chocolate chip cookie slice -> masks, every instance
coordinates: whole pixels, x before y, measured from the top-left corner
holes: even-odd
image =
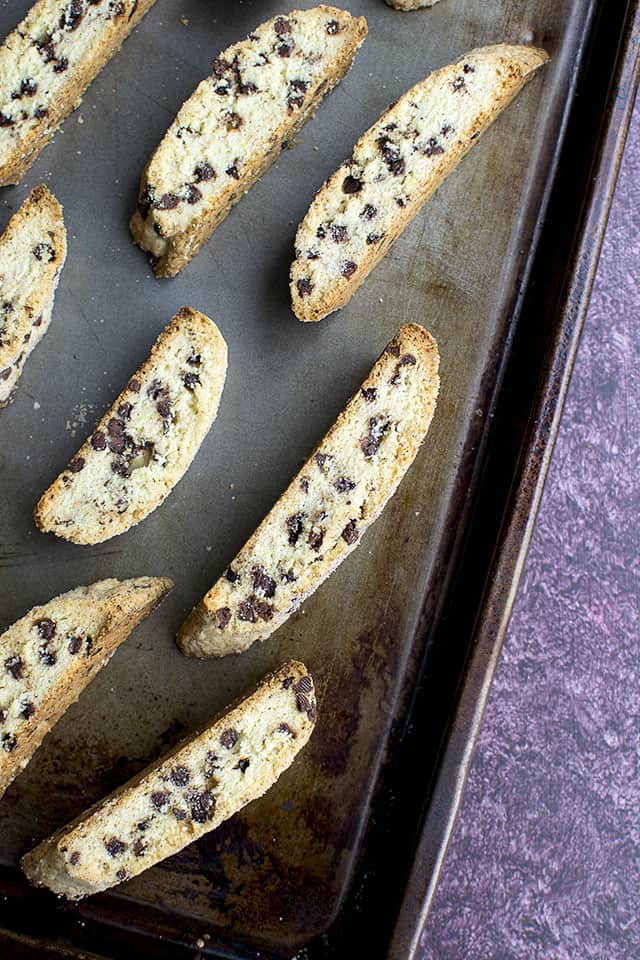
[[[0,797],[22,769],[26,766],[46,735],[136,626],[159,604],[173,585],[169,579],[143,577],[122,582],[112,579],[77,588],[33,609],[0,636]]]
[[[12,217],[0,239],[0,407],[6,405],[19,379],[29,354],[44,336],[50,324],[55,293],[66,256],[66,235],[61,206],[45,186],[41,185],[32,190],[16,213]]]
[[[35,509],[34,518],[39,529],[81,544],[99,543],[125,531],[140,521],[161,504],[189,467],[216,416],[227,370],[227,346],[213,320],[195,310],[184,306],[160,335],[146,361],[130,379],[122,392],[66,468],[43,495]]]
[[[294,261],[291,268],[291,292],[293,311],[301,321],[317,321],[347,304],[361,283],[385,255],[393,243],[495,118],[506,107],[548,57],[542,49],[502,44],[473,50],[457,62],[436,71],[399,98],[358,141],[351,156],[320,188],[297,232]]]
[[[320,6],[304,11],[295,10],[261,24],[247,39],[224,50],[213,62],[212,75],[201,83],[183,106],[143,172],[140,185],[138,208],[129,225],[135,242],[150,254],[155,275],[168,278],[179,272],[198,251],[234,205],[280,154],[282,147],[313,116],[324,97],[347,72],[367,32],[366,21],[334,7]]]
[[[219,580],[202,599],[182,627],[177,640],[181,651],[192,656],[220,656],[239,652],[274,632],[354,549],[394,492],[414,459],[431,423],[439,387],[437,345],[429,333],[418,324],[408,324],[400,329],[357,392],[280,499]]]
[[[313,681],[304,664],[290,660],[278,671],[264,679],[253,692],[205,728],[41,844],[22,860],[22,868],[33,885],[43,886],[69,899],[77,900],[120,883],[177,852],[221,824],[248,803],[262,796],[291,764],[312,733],[317,716]]]
[[[0,43],[0,186],[18,183],[65,118],[78,105],[85,90],[118,49],[123,41],[156,0],[38,0],[20,24]]]

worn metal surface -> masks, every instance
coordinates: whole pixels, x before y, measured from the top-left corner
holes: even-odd
[[[95,918],[187,939],[207,930],[216,942],[243,940],[285,956],[330,926],[345,895],[401,689],[408,689],[446,573],[446,558],[464,510],[464,496],[515,297],[545,194],[573,69],[592,4],[584,0],[524,1],[447,0],[430,11],[402,15],[373,0],[348,5],[369,20],[370,34],[351,72],[280,160],[238,205],[192,264],[175,281],[155,281],[142,254],[130,244],[127,228],[140,170],[178,108],[219,50],[283,7],[277,3],[207,4],[193,0],[160,0],[18,187],[0,193],[0,227],[34,184],[44,179],[64,205],[70,246],[50,332],[29,361],[12,406],[0,413],[0,624],[7,625],[34,604],[73,586],[109,575],[170,574],[178,585],[169,600],[136,632],[51,735],[0,804],[0,864],[9,867],[34,843],[123,780],[289,655],[304,659],[316,678],[320,712],[318,729],[306,751],[271,792],[213,835],[113,892],[87,902],[72,917]],[[429,438],[399,492],[358,550],[272,639],[237,658],[201,663],[182,658],[173,645],[173,634],[188,610],[234,555],[402,322],[424,322],[440,343],[443,390]],[[553,58],[442,188],[345,310],[312,328],[298,323],[289,310],[287,277],[295,229],[314,191],[347,154],[357,136],[409,85],[472,46],[500,40],[541,44]],[[219,417],[189,473],[164,505],[136,529],[98,548],[77,547],[36,533],[31,521],[32,506],[143,357],[160,329],[183,302],[214,317],[229,343],[230,368]],[[23,14],[26,3],[9,0],[0,7],[0,32],[7,32]]]

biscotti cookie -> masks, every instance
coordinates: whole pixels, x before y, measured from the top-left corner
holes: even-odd
[[[260,526],[221,577],[192,612],[179,632],[178,644],[183,653],[193,656],[222,656],[243,651],[255,641],[270,636],[345,558],[379,515],[413,461],[429,427],[435,407],[439,386],[437,345],[429,333],[417,324],[403,326],[374,366],[371,373]]]
[[[379,263],[395,240],[485,130],[547,59],[545,51],[531,47],[498,45],[471,51],[459,61],[435,72],[415,86],[389,108],[356,144],[353,154],[320,188],[297,232],[295,257],[291,270],[291,291],[293,310],[301,321],[317,321],[346,304],[372,269]]]
[[[55,834],[22,859],[22,868],[31,882],[73,901],[106,889],[132,877],[172,855],[221,824],[248,803],[264,794],[291,764],[310,736],[317,718],[313,681],[302,663],[289,661],[277,672],[264,679],[253,692],[204,729]]]
[[[397,10],[404,11],[411,11],[426,7],[430,7],[436,4],[439,0],[384,0],[391,7]]]
[[[155,274],[164,278],[176,275],[193,257],[233,206],[278,156],[284,144],[313,116],[323,98],[347,72],[367,32],[366,21],[334,7],[320,6],[309,10],[297,11],[271,19],[257,28],[247,39],[228,48],[213,61],[213,75],[201,82],[182,108],[142,174],[138,207],[129,225],[135,242],[150,254]]]
[[[227,346],[216,325],[207,316],[184,306],[167,326],[153,346],[150,356],[131,378],[122,392],[69,464],[43,495],[33,513],[38,529],[81,544],[99,543],[125,531],[140,521],[161,504],[187,470],[216,416],[227,370]]]
[[[0,240],[0,408],[6,404],[21,374],[28,356],[47,331],[51,320],[54,297],[60,274],[66,258],[66,235],[61,206],[45,186],[41,185],[32,190],[19,209],[11,218]]]
[[[15,30],[0,45],[0,186],[17,183],[51,138],[57,127],[79,103],[84,91],[156,0],[38,0]]]
[[[44,738],[138,623],[148,615],[173,586],[171,580],[145,577],[121,582],[111,578],[75,589],[33,609],[0,636],[0,796],[29,761]]]

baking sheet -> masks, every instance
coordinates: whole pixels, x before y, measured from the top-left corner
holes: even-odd
[[[0,416],[0,624],[5,625],[56,593],[105,576],[170,575],[177,585],[169,600],[134,634],[51,735],[0,804],[0,864],[12,865],[27,848],[118,784],[290,655],[304,659],[317,680],[320,714],[318,729],[306,751],[269,794],[219,830],[173,859],[80,908],[90,917],[158,907],[177,930],[208,931],[286,956],[329,928],[348,888],[380,762],[396,716],[398,692],[424,640],[423,607],[437,605],[435,561],[452,532],[452,498],[485,417],[486,374],[494,369],[536,220],[589,4],[575,0],[531,3],[446,0],[431,10],[401,15],[376,0],[359,0],[348,7],[368,18],[370,32],[352,70],[278,162],[232,212],[194,262],[174,281],[157,281],[127,232],[140,170],[176,112],[222,48],[286,7],[273,2],[209,3],[198,0],[159,0],[19,186],[0,192],[0,227],[34,184],[44,180],[64,205],[70,245],[50,332],[29,360],[14,401]],[[201,663],[182,658],[172,638],[187,611],[231,560],[402,322],[424,322],[439,342],[443,388],[429,438],[397,495],[356,552],[275,636],[239,657]],[[316,188],[350,151],[355,138],[408,86],[473,46],[505,40],[544,45],[553,58],[446,183],[344,310],[315,326],[298,324],[289,308],[287,280],[295,230]],[[100,547],[78,547],[35,532],[30,513],[39,495],[68,460],[140,361],[163,326],[182,303],[196,307],[216,320],[229,344],[229,374],[218,419],[190,470],[164,505],[136,529]],[[0,32],[7,33],[26,11],[26,3],[9,0],[0,7]]]

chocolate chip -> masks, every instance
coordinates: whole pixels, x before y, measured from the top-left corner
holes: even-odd
[[[234,769],[239,769],[243,775],[250,765],[250,760],[247,758],[241,758],[238,762],[234,767]]]
[[[202,161],[194,168],[194,176],[197,182],[207,181],[215,178],[216,174],[214,169],[208,162]]]
[[[146,818],[136,824],[136,830],[143,832],[147,830],[153,818]]]
[[[0,380],[4,381],[8,379],[12,372],[12,368],[8,367],[0,371]]]
[[[75,866],[80,862],[80,855],[78,851],[73,851],[69,856],[69,861],[70,865]]]
[[[296,544],[303,530],[303,526],[304,514],[298,513],[287,518],[286,523],[288,534],[288,542],[291,546]]]
[[[225,118],[227,130],[239,129],[243,124],[243,119],[235,112],[231,111],[226,114]]]
[[[127,879],[128,875],[126,870],[123,868],[121,868],[116,871],[116,878],[121,882]]]
[[[82,637],[70,637],[68,641],[68,649],[70,654],[74,655],[81,651],[82,643]]]
[[[54,666],[57,661],[57,653],[49,648],[46,643],[39,647],[38,652],[39,658],[44,665],[49,666]]]
[[[475,68],[468,63],[464,63],[466,64],[463,64],[463,72],[466,74],[474,73],[475,72]]]
[[[326,30],[327,34],[332,35],[337,35],[340,31],[340,26],[337,20],[333,19],[326,22]]]
[[[5,711],[0,709],[0,723],[4,723],[6,719],[6,716]]]
[[[124,402],[119,405],[118,410],[118,415],[123,421],[130,419],[132,408],[132,404],[128,402]]]
[[[170,404],[168,400],[160,400],[156,405],[157,411],[162,418],[166,420],[171,417],[171,411]]]
[[[78,457],[70,462],[69,467],[70,472],[74,474],[81,472],[85,465],[85,461],[83,457]]]
[[[190,777],[190,773],[187,767],[183,765],[178,765],[171,769],[170,776],[172,782],[177,786],[185,786],[189,781]]]
[[[37,107],[34,113],[34,118],[38,119],[42,119],[48,116],[48,108],[42,107]]]
[[[165,193],[158,200],[153,203],[154,208],[161,211],[174,209],[180,204],[180,197],[173,193]]]
[[[220,736],[220,744],[227,749],[232,749],[238,741],[239,735],[237,731],[233,728],[225,729]]]
[[[463,89],[466,85],[464,78],[462,76],[458,76],[451,82],[451,86],[454,91],[458,92]]]
[[[386,348],[386,352],[396,357],[400,357],[400,348],[398,344],[392,341]]]
[[[291,33],[291,23],[289,20],[282,17],[280,17],[275,20],[274,27],[276,33],[281,36],[282,35]]]
[[[12,752],[16,748],[17,744],[17,738],[15,734],[11,734],[7,733],[2,736],[2,748],[7,752]]]
[[[380,242],[383,238],[383,234],[375,233],[369,233],[366,238],[366,243],[369,245],[374,245]]]
[[[399,366],[416,365],[416,359],[414,355],[407,353],[401,357],[399,362]]]
[[[88,635],[85,639],[85,643],[86,647],[85,654],[87,657],[91,654],[93,643],[93,639],[89,636]]]
[[[293,738],[297,737],[296,736],[287,723],[283,722],[278,725],[278,732],[287,734]]]
[[[147,849],[147,845],[141,838],[137,838],[134,842],[132,848],[133,852],[136,857],[140,857],[143,856]]]
[[[128,384],[128,390],[135,393],[139,393],[141,388],[141,384],[139,380],[133,377]]]
[[[240,576],[233,570],[230,565],[225,571],[223,575],[227,581],[231,583],[235,583],[240,580]]]
[[[26,96],[33,96],[37,91],[38,87],[37,83],[35,83],[29,78],[24,78],[21,82],[20,87],[18,91],[14,91],[11,95],[12,100],[20,99]]]
[[[35,712],[35,708],[32,702],[26,701],[22,701],[22,708],[20,712],[20,716],[25,719],[29,719]]]
[[[296,284],[299,296],[303,297],[310,294],[314,290],[314,285],[312,281],[308,278],[304,277],[297,280]]]
[[[120,459],[114,459],[111,463],[111,469],[114,473],[122,478],[127,478],[130,476],[130,472],[128,464],[124,460]]]
[[[43,319],[43,315],[44,314],[40,313],[33,322],[33,327],[37,327],[41,326]]]
[[[0,110],[0,127],[9,127],[15,125],[15,120],[12,118],[6,115]]]
[[[127,845],[123,841],[116,837],[112,837],[107,841],[105,841],[105,847],[109,855],[113,858],[121,855],[126,849]]]
[[[361,449],[367,459],[371,458],[377,453],[383,438],[390,429],[390,421],[380,414],[379,416],[370,418],[369,423],[369,432],[367,436],[361,440]]]
[[[309,479],[305,477],[303,477],[300,482],[300,487],[306,494],[309,490]]]
[[[280,57],[285,58],[289,58],[291,54],[292,46],[289,44],[283,42],[276,47],[276,52]]]
[[[316,233],[316,237],[320,239],[324,239],[326,236],[326,232],[324,228],[325,227],[319,226],[317,229]]]
[[[341,535],[347,544],[352,545],[359,539],[359,531],[354,520],[351,520],[343,530]]]
[[[314,460],[318,467],[319,467],[320,471],[324,473],[324,467],[328,459],[332,459],[332,456],[325,453],[319,452],[314,455]]]
[[[182,379],[184,385],[187,390],[192,391],[195,389],[196,384],[201,384],[200,376],[196,373],[190,371],[183,374]]]
[[[239,604],[237,614],[238,619],[244,622],[256,623],[257,618],[256,610],[252,598],[249,598]]]
[[[282,574],[282,580],[289,583],[293,582],[297,579],[292,570],[288,570]]]
[[[452,132],[453,128],[450,124],[446,124],[442,127],[440,132],[441,136],[448,136],[448,134]]]
[[[239,181],[239,174],[236,166],[234,164],[225,170],[226,174]]]
[[[268,621],[272,619],[273,615],[273,609],[271,605],[257,598],[252,598],[255,611],[261,620]]]
[[[200,792],[192,791],[186,794],[185,798],[190,807],[192,820],[198,823],[205,823],[212,818],[215,808],[215,798],[210,791],[204,791]]]
[[[362,188],[362,182],[351,175],[348,175],[343,182],[342,187],[342,191],[346,194],[354,194],[359,192]]]
[[[82,0],[71,0],[70,6],[63,14],[60,19],[60,28],[69,31],[75,30],[79,25],[84,14]]]
[[[38,261],[54,262],[55,258],[55,252],[52,246],[48,243],[44,242],[39,242],[33,249],[33,254]]]
[[[350,260],[343,260],[340,264],[340,272],[345,278],[349,278],[355,273],[357,269],[357,265],[354,261]]]
[[[47,617],[35,622],[38,629],[38,633],[42,639],[47,640],[52,639],[56,632],[56,623]]]
[[[200,366],[201,364],[201,354],[191,354],[187,359],[187,363],[191,365]]]
[[[354,481],[347,477],[340,477],[335,481],[334,486],[337,491],[341,493],[349,492],[354,489],[356,485],[355,481]]]
[[[67,58],[63,57],[57,60],[53,68],[54,72],[58,73],[65,72],[68,67],[68,62]]]
[[[23,678],[24,664],[20,656],[16,655],[13,655],[4,660],[4,665],[6,670],[14,679],[19,680]]]
[[[322,545],[325,533],[324,528],[314,528],[309,533],[307,539],[307,544],[317,553]]]
[[[439,143],[436,138],[432,137],[428,141],[426,146],[422,148],[422,152],[424,156],[430,157],[443,154],[444,153],[444,149]]]
[[[219,85],[214,88],[215,93],[222,96],[228,95],[229,91],[229,85]]]
[[[294,677],[290,676],[290,677],[285,678],[282,685],[285,690],[288,690],[292,685],[295,681]]]
[[[218,762],[219,758],[213,751],[208,751],[206,756],[204,770],[204,774],[207,779],[212,778],[215,771],[221,768]]]
[[[215,77],[219,79],[224,78],[225,74],[229,68],[229,64],[224,59],[220,58],[215,58],[212,63],[212,72]]]
[[[331,224],[330,229],[331,236],[335,243],[342,243],[347,241],[349,237],[348,230],[346,225]]]
[[[223,607],[218,609],[215,613],[216,622],[219,629],[223,629],[229,624],[232,615],[229,607]]]
[[[401,155],[399,147],[391,142],[388,138],[383,136],[379,138],[376,142],[381,151],[384,162],[387,167],[392,174],[397,176],[402,175],[405,171],[405,162]]]
[[[255,566],[251,572],[253,584],[253,589],[261,591],[265,597],[270,598],[274,596],[276,588],[276,582],[266,572],[264,568],[260,566]]]
[[[176,820],[180,822],[186,820],[188,814],[184,810],[180,808],[175,807],[171,810]]]
[[[169,803],[170,793],[167,791],[156,791],[151,793],[150,798],[152,806],[157,810],[160,811]]]

